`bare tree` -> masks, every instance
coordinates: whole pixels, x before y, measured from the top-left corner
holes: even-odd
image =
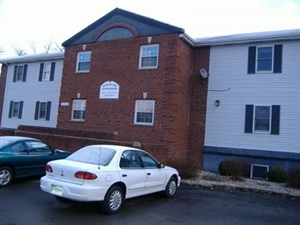
[[[29,40],[29,45],[34,54],[36,54],[36,46],[34,42],[33,41],[32,39],[30,42]]]
[[[14,50],[14,53],[18,56],[23,56],[27,54],[26,51],[18,47],[12,46]]]
[[[52,50],[53,40],[52,39],[50,40],[45,44],[44,45],[44,52],[47,53],[48,53]]]
[[[63,52],[64,50],[63,46],[58,45],[57,41],[56,43],[55,41],[54,44],[55,46],[53,50],[56,52]]]

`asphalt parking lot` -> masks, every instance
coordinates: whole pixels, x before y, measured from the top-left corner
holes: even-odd
[[[104,215],[100,210],[99,203],[58,203],[55,198],[43,192],[39,188],[39,178],[16,181],[9,187],[0,189],[0,211],[1,225],[49,225],[61,225],[65,224],[80,225],[110,224],[151,225],[176,225],[180,224],[187,225],[222,225],[226,224],[235,225],[247,224],[264,225],[283,225],[294,225],[299,224],[300,218],[300,200],[262,194],[235,191],[215,190],[204,189],[184,186],[180,187],[176,195],[173,199],[165,199],[161,195],[157,194],[126,200],[121,212],[115,215]]]

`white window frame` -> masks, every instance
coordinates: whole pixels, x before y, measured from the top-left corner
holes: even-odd
[[[24,69],[25,65],[19,65],[17,66],[17,70],[16,79],[15,77],[16,82],[23,82],[24,73]]]
[[[154,122],[155,103],[155,101],[153,100],[136,100],[135,103],[134,121],[134,124],[137,125],[144,125],[153,126]],[[151,114],[151,120],[150,122],[146,121],[139,121],[142,119],[138,117],[141,116],[140,113],[146,113]]]
[[[256,72],[259,73],[269,73],[273,72],[274,58],[274,46],[270,45],[266,46],[257,46],[256,57]],[[264,59],[259,58],[261,59],[258,58],[259,54],[259,49],[263,49],[261,48],[271,48],[272,52],[271,61],[271,69],[269,70],[265,70],[259,69],[259,61]],[[267,58],[266,60],[268,60]]]
[[[139,65],[139,69],[143,69],[156,68],[158,67],[159,53],[159,44],[154,44],[150,45],[142,45],[140,48]],[[149,58],[153,58],[156,57],[156,65],[152,66],[153,65],[143,66],[143,59]]]
[[[84,99],[74,99],[72,105],[72,116],[71,120],[74,121],[84,121],[85,119],[86,104],[86,100]],[[74,110],[80,111],[80,118],[74,118],[75,114],[76,115],[74,111],[76,111]]]
[[[48,81],[50,80],[51,70],[51,63],[44,63],[44,67],[42,80],[44,81]]]
[[[47,110],[47,102],[40,102],[39,105],[38,119],[41,120],[46,120]],[[42,110],[42,105],[46,106],[45,107],[44,110]]]
[[[19,118],[20,106],[20,102],[13,102],[13,104],[11,116],[13,118]]]
[[[271,116],[272,114],[272,107],[269,105],[254,105],[254,110],[253,114],[254,112],[253,119],[253,132],[256,133],[263,133],[270,134],[271,130],[271,126],[272,120]],[[267,130],[257,129],[256,130],[257,125],[256,120],[257,122],[257,119],[263,120],[263,118],[257,118],[257,114],[256,116],[257,110],[255,110],[259,107],[268,107],[269,109],[269,113],[268,118],[265,119],[266,120],[268,119],[269,121],[269,125]]]
[[[91,51],[84,51],[82,52],[78,52],[77,55],[76,71],[77,72],[88,72],[90,71],[91,59]],[[89,68],[85,70],[80,70],[80,63],[89,63]],[[89,57],[85,57],[85,55],[89,55]],[[90,58],[89,59],[89,60],[86,59]]]

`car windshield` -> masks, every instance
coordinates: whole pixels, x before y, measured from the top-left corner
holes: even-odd
[[[114,149],[96,146],[87,146],[75,152],[71,155],[66,158],[68,160],[98,165],[106,166],[110,163],[116,152]]]

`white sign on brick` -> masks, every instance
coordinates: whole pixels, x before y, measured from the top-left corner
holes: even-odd
[[[99,98],[102,99],[118,99],[119,97],[119,86],[116,82],[112,81],[105,81],[100,87],[100,91]]]

